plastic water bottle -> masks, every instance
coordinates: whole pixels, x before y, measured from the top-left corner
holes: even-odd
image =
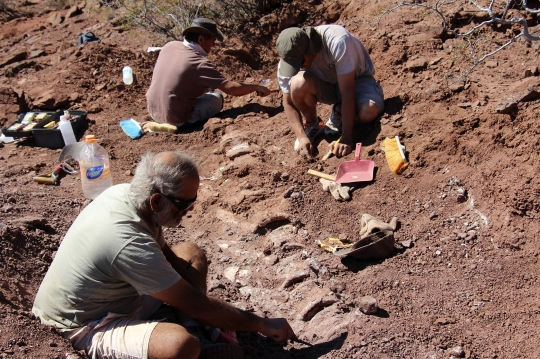
[[[109,156],[106,150],[96,142],[97,140],[94,135],[87,135],[84,140],[85,145],[81,151],[79,162],[81,175],[81,180],[83,192],[86,198],[94,199],[103,191],[112,186],[112,178],[110,170]]]
[[[133,82],[133,75],[132,68],[128,66],[125,66],[122,71],[123,73],[123,82],[127,85],[131,85]]]
[[[58,126],[61,132],[64,142],[65,146],[66,145],[72,144],[77,142],[71,123],[69,120],[70,116],[68,111],[64,111],[64,115],[60,116],[60,118]]]

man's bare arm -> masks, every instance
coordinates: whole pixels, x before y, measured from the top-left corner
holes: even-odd
[[[208,261],[203,251],[198,246],[194,245],[195,249],[191,250],[189,242],[182,246],[181,251],[189,251],[189,254],[185,253],[176,253],[165,243],[162,250],[167,260],[178,274],[190,284],[204,293],[206,293],[206,282],[208,267]],[[187,260],[183,258],[190,258]]]
[[[272,93],[267,87],[254,84],[245,84],[232,81],[228,81],[218,87],[218,89],[229,95],[234,96],[242,96],[246,95],[250,93],[257,92],[257,95],[265,97]]]
[[[177,283],[165,290],[157,293],[151,294],[151,296],[161,301],[170,305],[202,323],[223,329],[258,332],[277,341],[284,342],[292,338],[296,338],[294,332],[286,320],[282,318],[262,318],[252,313],[236,308],[230,304],[216,298],[208,296],[203,293],[192,286],[184,279],[180,279]]]
[[[338,76],[338,84],[342,98],[341,108],[342,128],[342,138],[339,144],[334,147],[333,153],[338,157],[344,156],[350,153],[354,147],[353,138],[353,131],[356,114],[356,96],[354,71],[344,75]]]
[[[288,93],[283,93],[283,105],[285,113],[290,124],[297,138],[301,138],[306,136],[302,123],[301,115],[299,111],[293,103],[291,95]]]
[[[294,104],[290,93],[283,93],[283,105],[285,113],[290,124],[297,138],[299,139],[300,145],[299,154],[307,156],[312,156],[312,145],[308,137],[307,137],[303,126],[301,114]]]

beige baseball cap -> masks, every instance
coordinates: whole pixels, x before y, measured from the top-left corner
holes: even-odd
[[[322,47],[322,40],[321,36],[314,28],[310,27],[301,28],[295,27],[294,27],[283,30],[280,34],[276,42],[276,48],[281,58],[280,63],[280,71],[283,76],[287,77],[291,77],[298,73],[302,64],[304,61],[304,55],[308,55],[318,53]]]

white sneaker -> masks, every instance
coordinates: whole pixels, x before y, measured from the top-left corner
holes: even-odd
[[[317,124],[304,124],[304,129],[307,136],[311,143],[313,143],[317,136],[318,137],[325,129],[325,125],[322,121]],[[300,147],[300,142],[298,138],[295,140],[294,147],[294,151],[298,151]]]
[[[336,105],[335,103],[332,108],[332,113],[328,121],[326,122],[324,130],[325,134],[329,136],[341,134],[342,130],[342,122],[341,113],[338,112],[336,108],[337,103]]]

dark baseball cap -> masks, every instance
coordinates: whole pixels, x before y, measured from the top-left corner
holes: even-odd
[[[280,71],[283,76],[290,77],[294,76],[299,71],[301,66],[304,61],[304,55],[308,55],[318,53],[322,47],[322,40],[321,36],[314,28],[310,27],[301,28],[295,27],[294,27],[283,30],[280,34],[276,42],[276,48],[281,58],[280,63]]]
[[[193,20],[191,25],[183,31],[182,35],[185,35],[187,33],[191,33],[204,34],[214,36],[220,41],[223,41],[223,34],[218,30],[215,22],[209,19],[205,18],[197,18]]]

